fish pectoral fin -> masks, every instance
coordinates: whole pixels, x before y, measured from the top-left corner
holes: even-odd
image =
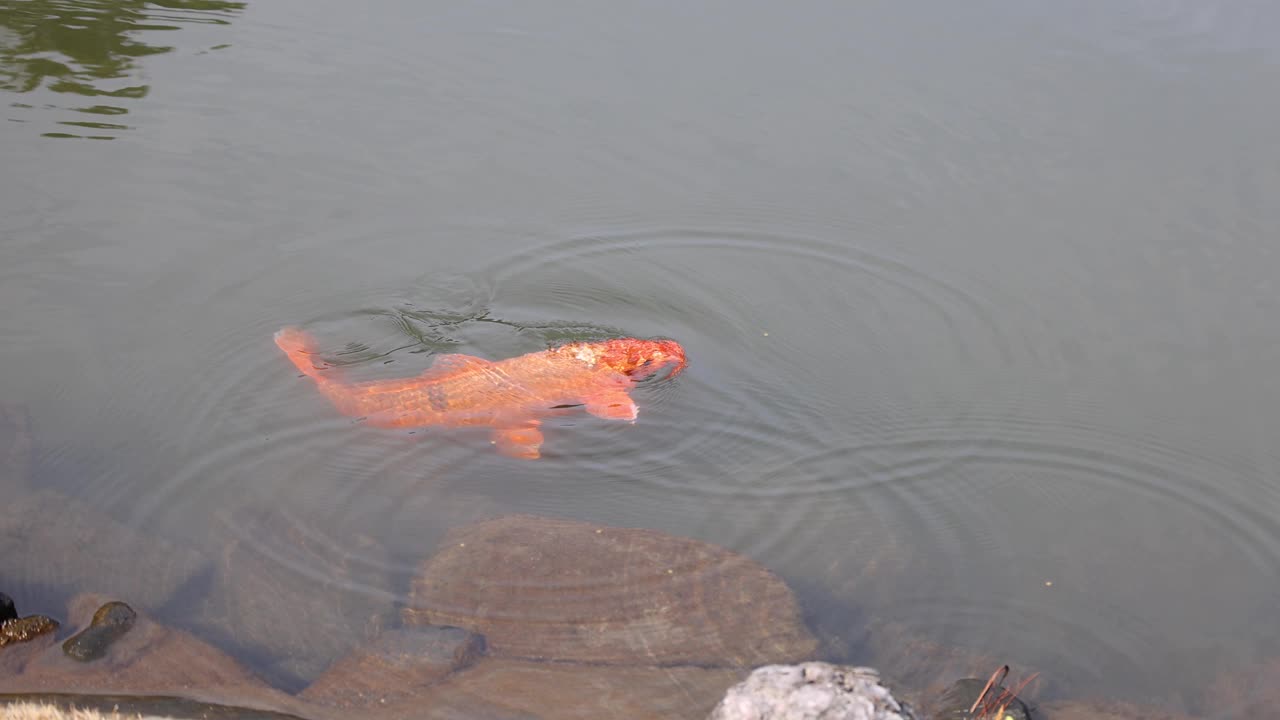
[[[517,427],[511,427],[497,428],[492,431],[492,442],[502,454],[515,458],[524,459],[536,459],[540,457],[540,447],[544,440],[543,434],[534,423]]]
[[[275,333],[274,340],[277,345],[304,375],[319,380],[325,377],[317,366],[316,361],[320,359],[315,353],[316,340],[308,333],[300,329],[292,327],[285,327]]]
[[[638,414],[638,407],[626,392],[620,389],[616,389],[608,392],[603,392],[584,398],[585,409],[591,415],[605,419],[634,421]]]
[[[436,357],[433,361],[432,365],[421,373],[420,379],[427,380],[438,380],[470,372],[487,369],[494,364],[490,361],[474,356],[463,354],[444,354]]]

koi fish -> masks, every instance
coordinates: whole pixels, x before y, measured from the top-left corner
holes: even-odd
[[[313,380],[321,391],[343,415],[362,418],[369,425],[386,428],[478,426],[492,428],[492,442],[502,454],[518,458],[537,459],[544,439],[540,426],[543,418],[558,415],[580,406],[588,413],[599,418],[634,421],[639,411],[629,393],[638,381],[654,375],[670,364],[673,368],[668,379],[682,371],[686,363],[684,350],[676,341],[624,338],[595,342],[577,342],[496,362],[460,353],[438,356],[429,368],[416,377],[351,383],[338,378],[331,368],[316,367],[314,339],[297,328],[284,328],[274,335],[275,342],[302,373]]]

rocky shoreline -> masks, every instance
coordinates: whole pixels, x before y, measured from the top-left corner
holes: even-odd
[[[239,521],[281,536],[281,543],[332,571],[334,593],[324,597],[292,585],[248,545],[231,539],[216,558],[142,536],[71,499],[27,485],[31,435],[24,413],[0,406],[0,575],[19,603],[0,594],[0,717],[36,717],[15,703],[35,701],[63,711],[73,707],[170,717],[527,719],[594,718],[882,718],[960,718],[978,696],[1000,697],[1000,718],[1174,720],[1191,716],[1164,709],[1106,702],[1054,702],[1028,708],[1010,692],[982,687],[1000,660],[930,643],[885,622],[871,625],[871,653],[902,703],[887,691],[875,670],[823,663],[824,646],[806,624],[796,595],[779,576],[750,559],[708,543],[651,531],[529,515],[506,515],[455,528],[415,570],[404,608],[343,597],[342,586],[376,582],[376,564],[362,567],[270,514]],[[1280,685],[1280,661],[1251,676],[1235,674],[1207,689],[1200,709],[1255,696]],[[211,617],[220,618],[221,636],[175,625],[171,608],[193,588],[206,588]],[[66,607],[36,607],[42,614],[20,616],[33,577],[46,594],[67,594]],[[31,547],[79,560],[75,567],[43,568]],[[228,652],[257,647],[264,662],[250,670]],[[113,571],[120,557],[130,557],[137,574],[123,577]],[[64,519],[55,529],[40,521],[51,515]]]

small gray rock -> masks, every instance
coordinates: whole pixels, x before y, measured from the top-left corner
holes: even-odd
[[[888,689],[881,685],[878,672],[871,668],[834,665],[822,662],[809,662],[796,665],[773,665],[756,668],[747,679],[730,688],[707,720],[914,720],[910,710],[893,698]]]

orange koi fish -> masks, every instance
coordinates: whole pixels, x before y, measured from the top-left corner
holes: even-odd
[[[629,394],[635,383],[672,364],[672,378],[686,365],[684,349],[674,340],[615,339],[598,342],[577,342],[496,362],[462,354],[439,355],[431,366],[416,377],[353,383],[341,381],[331,370],[318,368],[313,361],[315,343],[309,334],[295,328],[285,328],[275,333],[275,342],[303,374],[314,380],[323,394],[346,416],[363,418],[368,424],[383,428],[480,426],[492,428],[492,441],[500,452],[512,457],[538,459],[544,435],[539,428],[542,419],[581,405],[590,414],[601,418],[634,421],[639,410]]]

